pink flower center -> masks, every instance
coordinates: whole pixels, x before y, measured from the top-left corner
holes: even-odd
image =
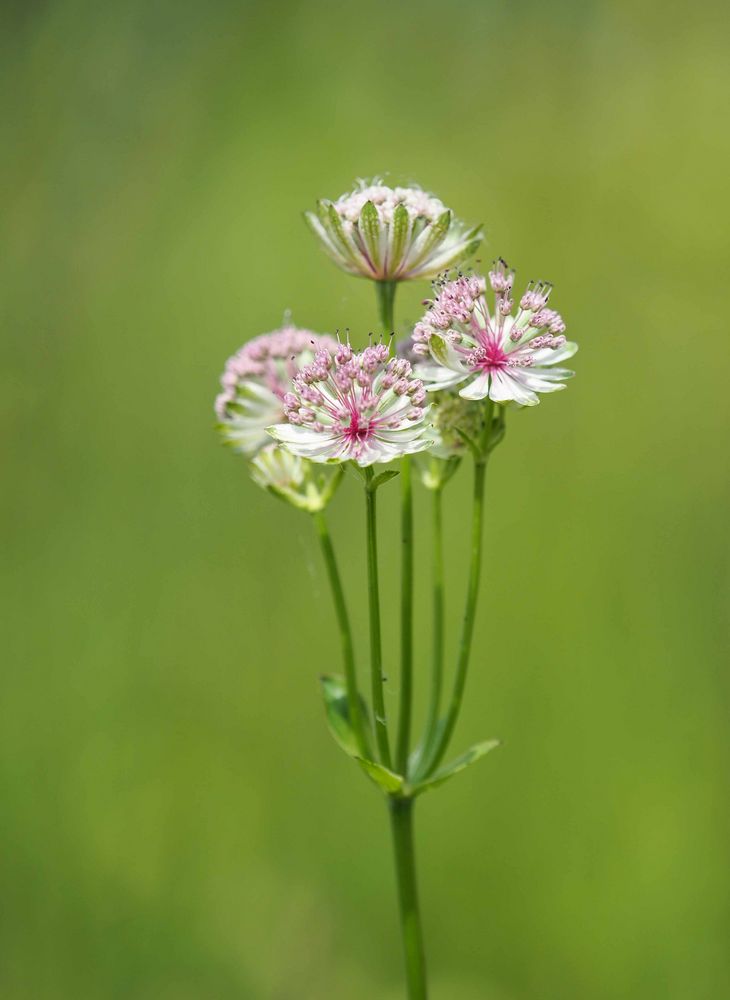
[[[361,442],[366,440],[372,435],[372,421],[368,420],[363,420],[358,413],[353,412],[348,426],[344,428],[344,435],[347,440],[351,442]]]
[[[478,370],[486,372],[499,371],[506,367],[508,363],[507,355],[497,343],[491,341],[486,344],[478,347],[473,350],[468,357],[468,362],[474,370]]]

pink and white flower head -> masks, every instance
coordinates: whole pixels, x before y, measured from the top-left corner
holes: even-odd
[[[301,365],[310,362],[318,350],[336,351],[338,344],[334,339],[286,324],[280,329],[257,337],[247,343],[227,361],[221,380],[222,391],[216,399],[215,408],[225,442],[249,457],[271,441],[265,429],[272,423],[285,418],[284,396],[289,388],[291,379]]]
[[[515,310],[512,294],[514,272],[500,259],[489,273],[488,282],[494,294],[494,307],[490,310],[486,297],[487,280],[478,276],[464,276],[437,284],[438,294],[413,332],[414,351],[422,356],[430,356],[432,362],[417,365],[416,370],[430,392],[460,386],[459,395],[465,399],[479,400],[487,397],[498,403],[514,402],[523,406],[537,405],[539,394],[565,389],[565,381],[573,375],[572,371],[554,366],[576,354],[577,344],[566,341],[564,322],[558,313],[547,307],[552,285],[544,282],[530,282]]]
[[[356,189],[334,201],[320,200],[316,212],[305,212],[305,218],[331,258],[344,270],[352,274],[380,281],[396,281],[430,277],[472,255],[483,238],[479,227],[468,230],[440,200],[415,186],[391,187],[377,181],[360,183]]]
[[[390,461],[404,455],[424,450],[431,445],[428,409],[424,407],[426,396],[423,383],[413,376],[410,363],[403,358],[392,358],[388,347],[381,343],[367,348],[360,353],[354,353],[348,344],[340,344],[333,357],[327,350],[318,351],[312,363],[304,366],[294,378],[291,391],[284,397],[287,421],[269,428],[271,435],[293,453],[316,462],[354,462],[363,467]]]

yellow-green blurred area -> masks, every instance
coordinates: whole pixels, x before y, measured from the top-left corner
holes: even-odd
[[[453,752],[493,736],[502,748],[418,803],[417,826],[422,895],[434,1000],[717,1000],[730,995],[728,822],[727,531],[727,96],[730,66],[720,6],[668,2],[387,3],[19,0],[2,4],[0,135],[2,513],[1,884],[0,993],[4,1000],[397,1000],[404,996],[387,816],[376,791],[335,745],[325,727],[317,676],[340,667],[330,602],[310,520],[252,486],[243,459],[220,447],[211,406],[224,360],[245,340],[280,324],[285,310],[313,330],[350,329],[355,342],[377,327],[373,288],[338,271],[316,246],[300,215],[320,197],[337,197],[359,177],[387,171],[429,187],[467,221],[486,223],[485,263],[501,253],[518,269],[518,282],[546,276],[579,350],[568,390],[515,414],[489,468],[484,586],[467,697]],[[348,476],[330,516],[356,626],[361,675],[367,659],[362,504],[358,479]],[[397,480],[381,492],[387,705],[397,711]],[[467,556],[469,473],[465,467],[447,490],[449,658],[461,613]],[[430,611],[426,494],[418,492],[417,723],[421,725],[428,678]],[[427,283],[400,290],[395,310],[400,331],[419,317]]]

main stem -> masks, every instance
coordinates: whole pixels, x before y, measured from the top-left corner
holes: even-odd
[[[442,507],[443,486],[432,490],[432,541],[433,545],[432,564],[432,669],[431,692],[424,738],[424,754],[427,756],[435,737],[443,685],[444,641],[444,575]]]
[[[413,833],[413,799],[393,799],[389,800],[408,993],[409,1000],[427,1000],[426,969],[417,890]],[[401,774],[407,774],[412,711],[413,611],[413,506],[410,456],[404,456],[401,462],[401,524],[402,546],[401,607],[401,691],[396,758],[397,768]],[[394,333],[394,301],[397,284],[393,281],[376,283],[379,314],[384,333]],[[379,711],[376,696],[376,667],[373,661],[373,698],[376,714],[376,733],[383,763],[389,764],[388,741],[384,707]],[[375,495],[372,491],[372,533],[369,528],[369,566],[373,563],[375,576],[375,601],[377,605],[377,554],[375,550]],[[377,676],[381,682],[377,694],[382,706],[382,676],[379,651]],[[377,724],[378,714],[383,720],[382,742],[386,751],[384,757],[380,729]],[[371,649],[373,645],[372,589],[371,585]],[[379,607],[377,614],[378,646],[379,640]]]
[[[381,628],[380,619],[376,510],[376,490],[373,486],[374,472],[369,466],[365,471],[366,477],[365,487],[366,509],[368,584],[370,631],[371,677],[372,699],[375,718],[375,734],[381,762],[390,769],[391,763],[383,685]]]
[[[413,662],[413,511],[411,469],[411,456],[404,456],[401,461],[401,530],[402,552],[401,587],[401,657],[399,725],[396,757],[397,769],[403,775],[407,774],[412,712]]]
[[[413,829],[413,818],[414,800],[410,798],[392,798],[389,802],[402,933],[408,994],[409,1000],[427,1000],[427,985],[424,948],[417,889]]]
[[[347,609],[344,592],[332,542],[324,512],[319,511],[312,514],[320,542],[332,595],[341,643],[349,714],[359,751],[362,756],[367,757],[368,752],[364,721],[361,710],[357,684],[354,651],[351,626]]]

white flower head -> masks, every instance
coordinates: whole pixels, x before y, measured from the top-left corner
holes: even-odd
[[[479,227],[468,230],[440,200],[415,186],[391,187],[376,180],[371,183],[361,182],[356,189],[334,201],[320,200],[316,212],[305,212],[305,218],[329,255],[342,269],[352,274],[380,281],[396,281],[430,277],[472,255],[483,238]]]
[[[271,441],[265,430],[270,424],[284,419],[283,399],[291,379],[301,365],[310,362],[319,349],[335,351],[338,345],[334,339],[288,325],[280,329],[257,337],[247,343],[227,361],[221,380],[222,391],[216,399],[215,407],[224,441],[238,451],[250,457]]]
[[[316,462],[355,462],[362,467],[388,462],[404,455],[424,450],[432,444],[428,409],[424,405],[426,395],[422,381],[413,377],[410,362],[401,358],[391,358],[389,348],[381,343],[369,347],[360,353],[354,353],[349,344],[341,344],[333,357],[326,349],[319,351],[311,364],[304,366],[294,378],[291,391],[284,397],[287,421],[268,428],[271,435],[293,453]]]
[[[275,443],[271,443],[260,449],[250,464],[252,478],[257,485],[297,508],[312,513],[323,510],[328,504],[340,482],[342,466],[335,469],[316,467],[310,462],[294,454]]]
[[[414,351],[421,356],[430,355],[431,362],[417,365],[416,372],[425,382],[429,391],[459,387],[459,395],[464,399],[479,400],[488,397],[496,403],[514,402],[522,406],[537,405],[539,394],[563,389],[572,371],[554,366],[574,355],[578,348],[564,337],[565,325],[560,315],[546,306],[553,286],[543,282],[530,282],[515,311],[511,294],[515,273],[500,259],[489,273],[489,282],[495,297],[494,307],[490,310],[486,298],[486,279],[476,276],[461,276],[454,280],[437,283],[437,296],[413,331]]]

